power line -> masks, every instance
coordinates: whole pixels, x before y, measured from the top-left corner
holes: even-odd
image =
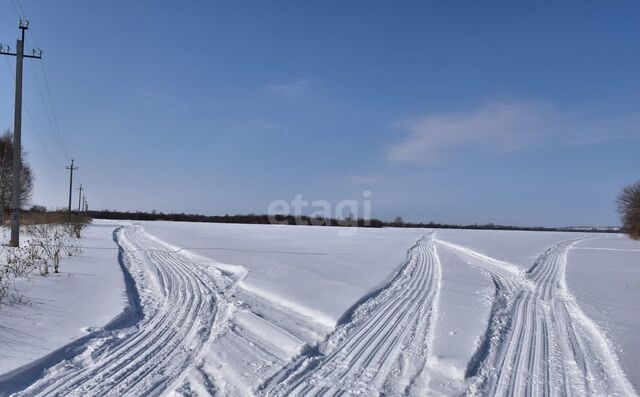
[[[70,170],[69,194],[68,211],[69,220],[71,217],[72,205],[73,173],[74,170],[78,170],[78,167],[74,167],[74,160],[72,157],[70,166],[66,166],[66,169]]]
[[[23,101],[26,112],[31,124],[34,131],[39,141],[48,157],[55,163],[58,165],[61,164],[60,161],[55,158],[49,150],[42,137],[38,129],[32,114],[30,108],[29,104],[27,100],[23,98]],[[11,74],[15,80],[15,74],[8,59],[9,58],[4,58]]]
[[[25,16],[25,13],[21,3],[20,0],[15,0],[16,3],[20,10],[23,17]]]
[[[41,64],[41,67],[44,79],[45,87],[48,98],[55,127],[54,131],[57,135],[58,140],[64,154],[67,159],[69,159],[59,126],[57,114],[53,105],[53,101],[50,88],[49,89],[49,84],[46,71],[43,64]]]
[[[13,7],[17,15],[20,19],[25,19],[24,16],[24,11],[20,3],[18,2],[16,6],[16,2],[15,4],[14,0],[11,0],[12,7]],[[19,11],[18,7],[21,9]],[[22,14],[21,11],[22,9]]]
[[[9,48],[5,48],[5,46],[0,46],[0,52],[2,55],[15,56],[16,60],[15,81],[14,121],[13,140],[12,194],[11,219],[11,238],[10,245],[14,247],[19,247],[20,221],[20,214],[21,204],[20,200],[21,192],[21,181],[22,161],[21,156],[22,148],[21,141],[22,119],[22,108],[23,100],[22,95],[23,73],[23,64],[24,58],[41,59],[42,52],[37,50],[33,50],[33,55],[24,54],[25,31],[29,26],[29,22],[21,19],[18,26],[21,32],[20,38],[16,42],[16,52],[12,53]]]
[[[80,212],[82,207],[82,198],[83,186],[81,182],[79,189],[78,202],[78,212]]]
[[[14,9],[18,18],[27,20],[26,15],[26,14],[20,0],[11,0],[12,6]],[[36,45],[36,47],[40,48],[40,45],[35,35],[32,31],[28,31],[28,33],[34,41]]]
[[[60,164],[60,162],[54,158],[54,157],[48,149],[37,127],[29,107],[27,100],[23,98],[24,107],[29,118],[33,129],[37,136],[40,143],[47,154],[51,160],[57,164]],[[4,58],[11,74],[15,80],[15,75],[10,63],[7,58]]]
[[[66,150],[60,129],[57,114],[54,107],[46,70],[43,63],[41,65],[42,73],[49,106],[47,107],[45,100],[43,98],[43,105],[47,114],[47,118],[54,135],[54,139],[61,150],[66,160],[69,160],[68,152]],[[26,14],[19,0],[11,0],[11,4],[15,11],[17,16],[21,19],[26,19]],[[36,47],[40,48],[40,45],[35,34],[32,30],[27,30],[28,33],[34,41]],[[35,70],[35,66],[32,65],[41,97],[44,97],[38,80],[37,73]],[[52,124],[49,113],[49,108],[51,112],[53,122]]]
[[[32,68],[34,72],[34,77],[36,82],[36,86],[38,90],[44,109],[46,114],[48,123],[52,131],[54,136],[54,140],[55,140],[57,144],[65,158],[68,158],[66,151],[62,142],[55,133],[55,128],[52,122],[51,116],[48,110],[47,103],[41,87],[39,79],[37,75],[36,69],[33,63],[31,63]]]

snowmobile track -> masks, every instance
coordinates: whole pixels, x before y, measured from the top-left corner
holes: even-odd
[[[337,327],[320,349],[324,354],[302,356],[263,385],[262,391],[268,395],[338,395],[346,393],[378,394],[384,392],[405,393],[414,379],[422,374],[430,341],[429,336],[434,323],[441,274],[440,265],[431,234],[419,240],[408,252],[406,262],[388,285],[358,306],[351,316],[350,321]],[[415,365],[400,365],[408,362]]]
[[[107,332],[86,342],[86,349],[76,357],[71,357],[49,369],[45,376],[17,395],[40,396],[86,396],[159,395],[170,387],[197,359],[212,334],[221,301],[214,276],[181,254],[172,252],[163,244],[149,236],[140,227],[128,226],[120,229],[117,234],[117,243],[121,247],[124,260],[138,287],[145,316],[135,326]]]
[[[595,323],[586,316],[568,290],[565,277],[568,253],[578,240],[572,240],[557,244],[540,256],[529,270],[519,275],[512,265],[486,257],[467,248],[443,241],[438,241],[470,265],[481,268],[490,274],[496,283],[496,296],[500,296],[503,304],[493,308],[494,313],[486,336],[491,342],[482,362],[474,364],[477,369],[471,378],[466,394],[475,394],[505,396],[513,395],[534,396],[563,395],[613,395],[626,396],[637,395],[625,375],[609,342]]]

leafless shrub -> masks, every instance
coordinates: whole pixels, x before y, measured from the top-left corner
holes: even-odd
[[[44,259],[43,254],[37,245],[33,244],[30,239],[25,245],[7,251],[5,270],[10,276],[14,278],[28,276],[32,271],[36,269],[42,264]],[[41,272],[48,272],[48,269],[41,267]]]
[[[617,202],[623,230],[633,239],[640,240],[640,181],[624,188],[618,197]]]
[[[82,255],[83,251],[79,244],[78,245],[76,241],[67,239],[66,243],[63,245],[63,249],[65,254],[70,257],[73,256],[78,256]]]
[[[88,223],[88,222],[83,219],[77,218],[72,218],[72,220],[64,225],[67,233],[69,237],[81,238],[81,232]]]
[[[66,212],[54,211],[50,212],[42,211],[31,211],[24,214],[21,224],[29,226],[47,224],[55,224],[61,226],[70,237],[81,238],[81,231],[90,223],[91,218],[83,214],[74,213],[70,214]]]
[[[9,274],[5,272],[5,268],[1,268],[3,269],[0,269],[0,302],[2,302],[6,297],[9,293]]]
[[[55,274],[59,272],[59,264],[66,245],[67,247],[76,244],[69,236],[68,228],[64,225],[42,223],[28,226],[27,230],[30,236],[29,244],[34,246],[41,252],[44,262],[44,271],[40,273],[44,275],[48,274],[49,261],[53,266]]]
[[[42,255],[40,249],[29,240],[23,246],[6,250],[4,263],[0,264],[0,302],[4,301],[10,294],[12,290],[12,286],[15,287],[15,279],[27,277],[35,270],[39,269],[41,274],[48,273],[48,266]]]
[[[78,240],[84,227],[90,222],[90,218],[80,214],[74,214],[70,217],[67,212],[47,212],[43,210],[33,211],[24,214],[23,221],[25,234],[20,247],[6,249],[6,261],[0,264],[0,302],[11,295],[12,285],[17,278],[26,277],[37,271],[40,275],[47,276],[52,266],[53,272],[58,273],[60,269],[60,262],[63,256],[80,256],[82,252]],[[3,227],[2,234],[7,231]]]

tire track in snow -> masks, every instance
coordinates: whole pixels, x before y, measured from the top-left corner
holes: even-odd
[[[134,326],[104,333],[88,341],[84,352],[51,368],[45,376],[18,395],[76,396],[109,395],[159,395],[177,381],[187,368],[197,364],[205,343],[219,325],[219,311],[223,306],[224,300],[220,298],[219,284],[224,282],[178,253],[169,252],[166,246],[149,236],[140,227],[129,226],[119,229],[117,241],[122,250],[124,260],[138,287],[145,316]]]
[[[512,265],[490,258],[464,247],[443,241],[438,242],[451,250],[470,265],[481,268],[490,274],[496,285],[496,296],[487,332],[467,374],[471,378],[466,394],[510,395],[618,395],[622,396],[637,395],[625,376],[617,357],[608,340],[591,319],[586,316],[568,290],[565,276],[568,252],[578,240],[561,242],[542,254],[528,271],[521,274]]]
[[[425,376],[424,367],[430,345],[441,275],[440,264],[431,234],[420,239],[408,252],[406,262],[388,285],[366,300],[355,309],[347,322],[338,326],[323,345],[296,360],[265,383],[259,391],[267,395],[337,395],[345,393],[377,394],[382,393],[399,394],[406,393],[414,382],[423,384],[428,381],[420,378]]]

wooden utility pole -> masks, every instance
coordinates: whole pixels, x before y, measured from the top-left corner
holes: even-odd
[[[13,247],[19,247],[20,214],[21,178],[21,170],[22,166],[21,157],[21,130],[22,106],[23,57],[30,58],[41,59],[42,50],[33,50],[31,55],[24,55],[24,48],[25,32],[29,26],[29,22],[21,19],[19,22],[19,28],[21,31],[21,38],[16,41],[16,53],[11,53],[10,47],[0,44],[0,54],[14,56],[16,57],[16,71],[15,75],[16,79],[15,90],[13,144],[12,196],[11,221],[11,238],[10,245]]]
[[[74,170],[78,170],[78,167],[74,167],[74,160],[72,157],[71,161],[71,165],[70,166],[66,166],[66,169],[70,170],[70,177],[69,194],[68,209],[68,213],[69,221],[71,218],[71,214],[72,196],[73,176],[73,172]]]
[[[81,210],[81,206],[82,198],[83,187],[81,183],[79,189],[78,206],[78,212],[82,211]]]

